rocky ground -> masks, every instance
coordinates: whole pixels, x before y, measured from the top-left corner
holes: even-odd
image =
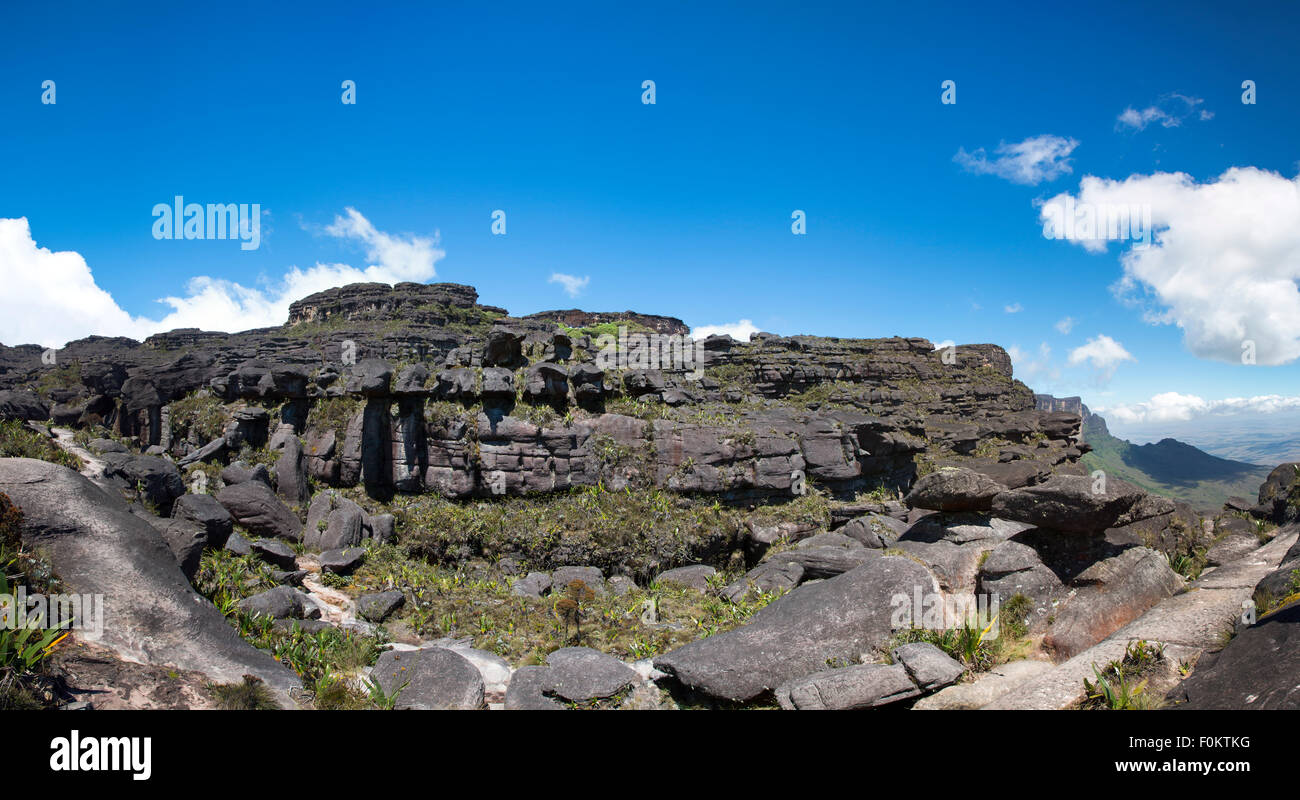
[[[87,338],[44,358],[37,346],[0,347],[0,479],[14,564],[43,564],[68,590],[105,596],[103,634],[79,631],[53,648],[26,696],[61,707],[576,708],[907,708],[1296,707],[1292,597],[1300,588],[1297,464],[1274,469],[1255,502],[1236,500],[1210,516],[1082,467],[1079,414],[1036,404],[1000,347],[976,343],[938,352],[924,339],[853,340],[756,334],[749,343],[710,336],[700,364],[660,363],[634,337],[687,333],[679,320],[640,314],[557,311],[513,319],[463,285],[360,285],[331,290],[295,303],[286,326],[234,335],[179,330],[141,342]],[[598,359],[600,335],[631,334],[631,358],[612,366]],[[998,597],[997,614],[973,620],[958,612]]]

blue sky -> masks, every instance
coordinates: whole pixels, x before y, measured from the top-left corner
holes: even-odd
[[[1300,114],[1294,55],[1300,12],[1294,3],[1100,3],[1072,12],[1020,4],[413,4],[376,10],[354,4],[223,4],[200,13],[183,4],[139,3],[132,10],[76,3],[10,4],[0,11],[1,219],[27,219],[27,235],[11,225],[0,247],[0,273],[28,288],[0,299],[0,342],[79,336],[164,317],[175,309],[157,300],[191,295],[198,275],[273,295],[291,267],[388,265],[390,258],[426,259],[437,280],[473,284],[482,300],[519,314],[568,307],[670,314],[697,326],[739,323],[784,334],[911,336],[1014,347],[1019,376],[1039,391],[1081,395],[1093,407],[1120,408],[1110,427],[1169,419],[1212,419],[1226,398],[1300,397],[1290,318],[1300,263],[1286,226],[1300,227],[1286,202],[1253,208],[1217,239],[1198,239],[1223,216],[1197,192],[1234,168],[1254,168],[1237,195],[1256,198],[1296,186]],[[1083,199],[1084,176],[1120,181],[1183,172],[1192,184],[1156,195],[1174,233],[1162,263],[1139,265],[1136,292],[1177,324],[1154,324],[1115,294],[1127,245],[1116,241],[1097,254],[1073,242],[1046,239],[1035,203],[1066,193]],[[260,248],[244,252],[235,241],[155,240],[152,209],[179,194],[197,203],[259,203],[263,212]],[[1237,255],[1224,239],[1252,241],[1251,273],[1277,281],[1263,299],[1239,285],[1222,295],[1230,314],[1188,343],[1183,329],[1207,315],[1204,294],[1182,292],[1189,277],[1213,285],[1216,265]],[[76,253],[122,315],[82,312],[54,286],[36,248]],[[1069,141],[1066,156],[1033,165],[1039,181],[1011,181],[996,148],[1024,142]],[[1242,320],[1276,362],[1247,366],[1224,360]],[[550,278],[555,272],[589,280],[575,297]],[[1146,196],[1143,182],[1089,197]],[[490,214],[506,211],[507,235],[492,236]],[[357,82],[356,105],[340,102],[344,79]],[[790,232],[795,208],[807,212],[807,234]],[[939,102],[944,80],[956,81],[957,103]],[[45,80],[56,81],[57,103],[40,102]],[[1257,103],[1241,103],[1246,79],[1257,82]],[[656,104],[640,102],[646,79],[656,81]],[[414,243],[414,253],[393,255],[393,243]]]

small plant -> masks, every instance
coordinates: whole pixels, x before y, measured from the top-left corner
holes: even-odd
[[[1156,704],[1146,692],[1148,677],[1165,659],[1163,644],[1152,644],[1141,639],[1127,645],[1123,658],[1109,663],[1104,669],[1093,665],[1095,681],[1084,679],[1085,698],[1080,707],[1091,710],[1139,710],[1151,708]]]
[[[225,710],[275,710],[281,708],[260,677],[244,674],[241,682],[225,684],[208,684],[207,688],[211,693],[218,707]]]
[[[377,708],[381,710],[391,710],[395,708],[398,697],[403,690],[409,685],[409,681],[404,682],[390,694],[386,693],[382,686],[376,681],[368,678],[365,683],[370,702]]]
[[[576,633],[575,641],[580,644],[582,640],[581,623],[584,614],[585,606],[596,598],[595,592],[583,581],[578,578],[570,581],[560,599],[556,601],[555,608],[557,615],[563,620],[566,639],[571,623]]]

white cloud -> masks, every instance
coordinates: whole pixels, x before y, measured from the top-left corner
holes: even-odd
[[[1023,310],[1023,306],[1019,303],[1012,303],[1004,306],[1004,312],[1010,314],[1014,314],[1019,312]]]
[[[1087,340],[1086,344],[1072,350],[1069,355],[1068,362],[1072,367],[1087,362],[1095,368],[1104,369],[1113,367],[1124,361],[1132,361],[1136,359],[1118,342],[1105,334]]]
[[[1155,395],[1148,401],[1096,409],[1098,413],[1103,413],[1116,421],[1127,424],[1144,423],[1159,423],[1185,421],[1212,415],[1223,416],[1247,413],[1264,414],[1300,409],[1300,397],[1277,395],[1263,395],[1247,398],[1229,398],[1208,401],[1196,395],[1168,392]]]
[[[1159,98],[1155,104],[1139,110],[1129,106],[1117,117],[1116,130],[1124,130],[1141,131],[1154,122],[1165,128],[1180,127],[1183,121],[1194,115],[1203,121],[1213,119],[1214,113],[1197,107],[1205,102],[1200,98],[1192,97],[1175,93],[1170,93]]]
[[[1245,341],[1254,342],[1257,364],[1286,364],[1300,356],[1300,177],[1290,180],[1274,172],[1249,167],[1229,169],[1216,179],[1200,184],[1184,173],[1133,175],[1121,181],[1085,176],[1075,198],[1064,192],[1043,205],[1061,205],[1067,200],[1096,208],[1149,207],[1154,234],[1149,246],[1131,246],[1121,257],[1124,275],[1113,288],[1119,298],[1144,309],[1144,319],[1153,324],[1173,324],[1183,329],[1185,346],[1198,357],[1240,364]],[[1074,242],[1094,252],[1106,249],[1106,240],[1076,238]]]
[[[1010,144],[1003,142],[996,149],[996,157],[990,160],[982,147],[969,154],[961,147],[953,160],[968,171],[977,174],[991,174],[1019,184],[1034,185],[1072,172],[1069,160],[1070,153],[1079,145],[1077,140],[1050,135],[1041,135],[1028,138],[1021,142]]]
[[[558,283],[562,284],[564,291],[571,297],[577,297],[586,287],[590,281],[590,277],[586,276],[579,278],[575,276],[561,273],[553,273],[548,280],[549,283]]]
[[[1071,317],[1067,316],[1056,322],[1054,328],[1063,335],[1068,335],[1072,330],[1075,324],[1075,320]]]
[[[698,326],[691,329],[691,339],[700,340],[716,334],[723,335],[729,335],[740,342],[747,342],[752,334],[759,332],[759,328],[755,326],[751,320],[743,319],[738,322]]]
[[[0,219],[0,285],[5,286],[5,312],[0,318],[0,341],[9,344],[35,343],[52,348],[92,334],[142,339],[157,332],[187,327],[232,332],[284,324],[291,302],[320,290],[356,282],[426,281],[436,275],[435,263],[445,255],[434,237],[406,236],[398,237],[378,231],[359,212],[349,208],[323,231],[340,239],[356,241],[365,247],[367,259],[374,262],[363,270],[346,264],[318,264],[306,269],[291,266],[280,279],[254,289],[229,280],[198,276],[188,280],[185,296],[159,299],[172,310],[159,319],[131,315],[117,305],[110,294],[97,286],[92,271],[80,254],[72,251],[54,252],[36,245],[26,218]]]
[[[1087,340],[1085,344],[1070,351],[1067,362],[1071,366],[1087,364],[1093,367],[1097,383],[1102,386],[1110,380],[1118,366],[1125,361],[1137,361],[1119,342],[1106,335],[1099,335]]]

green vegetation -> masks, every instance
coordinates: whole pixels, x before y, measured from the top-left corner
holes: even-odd
[[[1150,676],[1165,660],[1163,644],[1150,644],[1142,639],[1129,644],[1123,657],[1119,660],[1110,662],[1104,669],[1093,665],[1095,681],[1084,680],[1086,697],[1079,707],[1086,710],[1142,710],[1157,707],[1159,700],[1150,696],[1145,690]]]
[[[187,439],[192,432],[200,443],[206,443],[222,435],[227,421],[226,411],[221,401],[206,390],[199,390],[169,405],[170,426],[173,439],[180,440]]]
[[[83,466],[81,459],[57,446],[50,438],[28,428],[22,421],[16,420],[0,421],[0,457],[14,457],[38,459],[54,463],[79,471]]]
[[[241,682],[226,684],[208,684],[207,687],[219,708],[226,710],[274,710],[280,708],[262,680],[252,675],[244,675]]]
[[[350,421],[363,406],[363,399],[351,396],[322,398],[311,405],[305,427],[323,430],[331,430],[335,432],[337,446],[341,447],[345,436],[347,426]]]
[[[557,592],[541,599],[518,596],[510,591],[511,578],[480,567],[443,568],[414,557],[403,547],[391,544],[371,545],[366,561],[343,590],[352,596],[399,587],[407,597],[406,605],[385,623],[393,631],[403,627],[424,638],[469,637],[475,647],[497,653],[516,666],[544,663],[547,654],[572,643],[580,630],[581,644],[626,659],[642,659],[666,652],[696,639],[733,629],[780,595],[770,592],[735,603],[674,584],[630,589],[621,595],[609,590],[587,596],[580,586],[573,597],[568,587],[557,587]],[[721,585],[728,576],[718,575],[714,582]],[[578,606],[579,619],[574,620],[572,604]]]
[[[33,624],[21,626],[6,624],[0,627],[0,710],[44,708],[50,704],[52,696],[47,690],[50,681],[45,669],[46,658],[66,633],[58,628],[43,629]],[[19,535],[23,515],[4,493],[0,493],[0,597],[10,597],[19,585],[25,585],[30,593],[49,594],[56,584],[47,562],[22,548]],[[15,612],[13,608],[3,608],[0,613],[7,616]]]
[[[52,392],[62,390],[75,390],[81,388],[81,364],[75,361],[68,364],[58,366],[52,369],[43,369],[36,380],[29,385],[45,402],[50,402]]]
[[[1093,415],[1086,420],[1083,428],[1084,438],[1093,449],[1082,457],[1081,462],[1088,470],[1104,470],[1108,476],[1119,478],[1147,491],[1189,503],[1198,508],[1220,508],[1230,495],[1253,497],[1270,472],[1268,468],[1213,456],[1187,444],[1169,438],[1153,444],[1136,445],[1110,435],[1101,419]]]

